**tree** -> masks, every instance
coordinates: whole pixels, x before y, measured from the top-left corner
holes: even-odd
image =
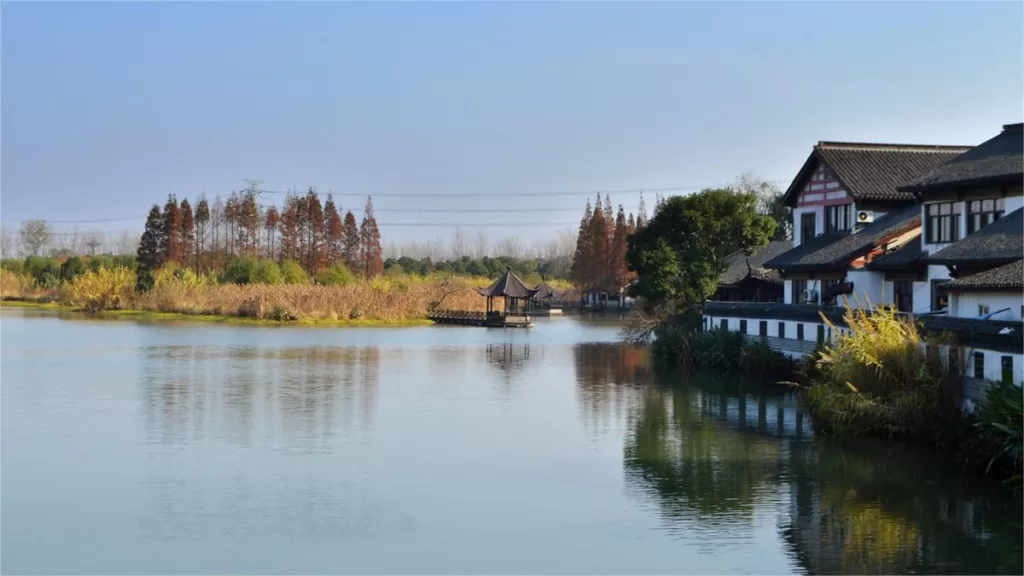
[[[254,191],[250,189],[243,194],[237,204],[237,220],[239,244],[238,252],[244,255],[259,256],[259,246],[260,214]]]
[[[225,248],[228,254],[234,254],[236,249],[237,222],[240,210],[239,205],[240,201],[236,193],[232,192],[225,204],[223,209],[222,216],[225,226]]]
[[[372,198],[368,197],[364,212],[364,216],[360,228],[360,241],[362,256],[361,260],[363,273],[369,278],[383,273],[383,256],[380,239],[380,233],[373,212]]]
[[[758,212],[756,195],[728,189],[706,189],[697,194],[660,201],[658,210],[645,228],[632,235],[628,240],[627,261],[630,269],[639,275],[631,290],[632,295],[644,297],[651,305],[669,302],[686,307],[700,304],[715,291],[718,279],[725,268],[727,255],[739,250],[753,251],[765,245],[775,232],[775,221]]]
[[[202,257],[207,241],[207,230],[210,219],[210,209],[207,200],[201,196],[196,208],[194,217],[196,226],[197,240],[196,248],[197,262],[201,268],[202,265]]]
[[[637,230],[641,229],[645,227],[648,220],[648,216],[646,208],[646,204],[644,200],[642,192],[641,191],[636,221],[636,228]]]
[[[590,252],[587,256],[587,260],[592,264],[589,281],[590,288],[598,290],[604,290],[609,288],[607,284],[607,266],[610,259],[610,244],[608,236],[608,226],[599,196],[590,222],[588,231],[590,246]]]
[[[163,224],[162,233],[160,237],[161,243],[159,247],[161,264],[171,261],[182,264],[182,247],[180,234],[181,224],[181,212],[177,199],[173,194],[169,194],[163,210]]]
[[[19,231],[19,236],[21,244],[25,251],[34,256],[38,256],[43,248],[48,244],[51,238],[51,234],[50,229],[46,221],[37,219],[24,222]]]
[[[359,229],[352,211],[347,211],[343,223],[343,260],[345,265],[351,270],[361,270],[360,259],[361,250]]]
[[[612,237],[608,274],[609,274],[608,282],[610,286],[617,289],[626,286],[629,271],[626,264],[625,258],[627,247],[627,239],[629,232],[624,208],[620,204],[615,220]]]
[[[164,263],[162,249],[165,243],[163,238],[164,232],[164,219],[158,205],[154,204],[149,213],[145,224],[145,228],[139,243],[136,257],[139,271],[152,271],[157,269]]]
[[[328,266],[331,266],[342,263],[344,250],[343,245],[343,223],[340,215],[337,210],[331,194],[328,194],[324,207],[325,232],[326,248],[326,259]]]
[[[276,254],[275,245],[275,235],[281,219],[280,214],[276,206],[271,206],[266,210],[264,222],[264,228],[267,242],[266,255],[267,258],[274,259]]]
[[[280,261],[298,261],[300,254],[299,248],[301,232],[299,223],[300,219],[300,200],[297,196],[289,194],[286,198],[279,225],[280,247]]]
[[[792,238],[792,210],[782,202],[783,192],[775,185],[760,179],[748,172],[740,176],[734,187],[739,192],[756,195],[759,212],[772,218],[776,223],[776,230],[772,240],[786,240]]]
[[[301,199],[299,206],[301,239],[300,251],[301,255],[300,263],[309,275],[313,276],[323,266],[325,258],[324,216],[322,206],[318,196],[314,189],[310,187],[305,197]]]
[[[593,251],[590,234],[592,214],[592,209],[589,199],[586,205],[584,214],[581,220],[577,237],[571,272],[573,281],[580,289],[585,291],[590,288],[590,284],[593,268],[591,258]]]
[[[182,265],[194,265],[196,250],[195,226],[192,208],[187,199],[183,199],[180,206],[181,218],[181,224],[179,233],[181,245]]]

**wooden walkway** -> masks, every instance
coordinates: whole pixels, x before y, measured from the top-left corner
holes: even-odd
[[[436,323],[469,326],[496,327],[528,327],[532,325],[532,321],[529,315],[506,315],[498,313],[489,314],[485,312],[453,310],[441,310],[428,315],[428,319]]]

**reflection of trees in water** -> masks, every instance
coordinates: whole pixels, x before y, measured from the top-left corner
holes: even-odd
[[[607,428],[615,422],[621,422],[633,404],[641,387],[652,384],[654,379],[647,347],[618,344],[594,343],[577,345],[573,350],[577,386],[576,390],[584,425],[593,430]]]
[[[141,383],[148,429],[152,438],[165,442],[179,442],[212,434],[231,441],[250,442],[252,433],[261,433],[269,437],[297,436],[309,439],[330,436],[335,429],[340,412],[342,429],[370,428],[379,380],[380,355],[378,348],[284,348],[274,349],[251,347],[218,348],[178,346],[152,349],[143,358]]]
[[[915,572],[978,573],[1021,573],[1021,502],[980,487],[963,485],[963,472],[938,461],[935,456],[912,446],[887,447],[874,443],[856,444],[819,441],[814,444],[794,444],[790,453],[791,484],[790,522],[781,529],[794,557],[808,572],[878,574]]]

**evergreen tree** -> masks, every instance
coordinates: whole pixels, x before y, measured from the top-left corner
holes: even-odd
[[[162,251],[164,243],[163,237],[164,231],[164,219],[158,205],[154,204],[151,209],[146,220],[145,227],[138,246],[137,259],[139,272],[157,270],[163,263],[163,255]]]
[[[187,199],[183,199],[180,206],[181,218],[181,224],[179,233],[181,245],[182,265],[192,266],[195,264],[196,244],[194,216],[191,206]]]
[[[620,205],[615,219],[610,254],[608,283],[611,289],[617,290],[619,288],[624,287],[627,281],[628,270],[626,265],[625,258],[627,247],[628,228],[624,208]]]
[[[281,220],[280,214],[276,206],[270,206],[266,211],[264,222],[264,227],[267,243],[266,252],[265,256],[270,259],[274,259],[276,255],[275,246],[275,239],[276,231]]]
[[[588,280],[588,285],[597,290],[607,290],[607,277],[606,270],[609,259],[609,240],[607,235],[608,227],[600,201],[597,201],[589,226],[590,253],[587,259],[592,265]]]
[[[181,214],[179,205],[177,199],[173,194],[169,194],[168,198],[163,211],[163,228],[161,238],[162,243],[160,247],[161,259],[161,264],[170,261],[180,264],[182,263],[182,247],[180,234],[181,226]]]
[[[346,266],[353,271],[359,271],[363,268],[360,264],[361,253],[360,232],[354,216],[352,212],[348,211],[345,216],[343,224],[343,260]]]
[[[360,230],[360,243],[362,250],[363,273],[369,278],[383,273],[383,257],[379,230],[373,212],[372,198],[368,197]]]
[[[334,202],[331,194],[328,194],[324,207],[325,230],[326,240],[326,261],[329,266],[343,262],[344,249],[343,244],[343,222]]]
[[[196,208],[194,217],[196,226],[197,239],[196,250],[198,264],[201,269],[203,262],[203,252],[206,246],[208,225],[210,220],[210,210],[207,200],[201,196]]]
[[[584,214],[581,220],[576,242],[576,248],[574,254],[571,271],[571,275],[573,280],[580,289],[585,291],[590,288],[589,284],[592,267],[589,259],[592,253],[590,234],[592,214],[592,207],[588,199]]]

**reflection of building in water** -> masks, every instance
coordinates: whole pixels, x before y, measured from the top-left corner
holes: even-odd
[[[530,348],[529,344],[518,344],[504,343],[502,344],[488,344],[486,347],[486,357],[489,364],[505,374],[509,378],[516,373],[523,369],[530,361]]]
[[[935,466],[931,455],[876,450],[867,452],[831,445],[793,443],[790,453],[789,521],[782,526],[782,534],[794,557],[808,573],[890,574],[929,571],[956,573],[1022,573],[1020,505],[971,497],[950,472]]]
[[[332,435],[339,426],[343,431],[371,428],[379,380],[380,354],[378,348],[218,348],[179,346],[152,349],[144,357],[140,381],[147,428],[153,440],[173,443],[210,435],[230,441],[248,443],[254,433],[270,437],[282,436],[312,439]]]

